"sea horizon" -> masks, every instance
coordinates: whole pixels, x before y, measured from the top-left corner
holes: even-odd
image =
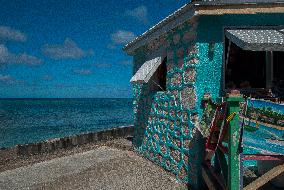
[[[0,98],[0,120],[1,124],[0,129],[2,131],[0,134],[0,148],[5,148],[14,146],[20,144],[34,143],[51,139],[65,137],[84,133],[100,131],[133,124],[133,113],[132,98],[10,98],[8,99]]]

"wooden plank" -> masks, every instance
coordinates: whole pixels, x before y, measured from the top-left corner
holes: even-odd
[[[233,14],[250,14],[269,13],[283,13],[284,9],[283,5],[259,5],[253,5],[249,6],[246,4],[247,7],[244,7],[244,5],[239,5],[223,6],[203,6],[199,7],[197,11],[198,15],[214,15]]]
[[[216,152],[216,155],[221,167],[221,170],[226,183],[228,182],[228,166],[225,156],[221,151],[219,148],[218,148]]]
[[[277,160],[282,161],[280,160],[284,161],[284,156],[282,155],[266,155],[258,154],[254,154],[252,155],[244,155],[243,160]]]
[[[271,180],[279,175],[284,172],[284,164],[277,166],[272,169],[260,177],[256,179],[256,180],[245,187],[244,190],[255,190],[261,187]]]
[[[225,190],[225,187],[221,185],[219,181],[218,180],[217,178],[216,180],[216,176],[212,175],[212,174],[210,170],[210,166],[209,168],[206,164],[203,164],[202,167],[202,175],[205,182],[209,190]]]
[[[204,166],[204,168],[208,169],[205,171],[208,171],[216,183],[216,185],[217,183],[219,188],[217,188],[218,190],[221,189],[227,189],[225,185],[222,181],[222,180],[218,174],[216,173],[214,168],[212,168],[212,165],[211,167],[210,162],[207,162]]]
[[[208,174],[207,173],[203,167],[202,170],[202,175],[205,182],[209,190],[217,190],[219,189],[215,188],[215,186],[213,182],[210,178]]]

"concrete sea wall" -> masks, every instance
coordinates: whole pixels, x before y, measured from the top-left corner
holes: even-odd
[[[124,127],[120,127],[103,131],[89,133],[76,135],[67,137],[52,139],[36,143],[17,145],[13,147],[9,148],[0,149],[0,160],[7,160],[8,158],[20,156],[28,156],[32,155],[39,154],[51,153],[59,149],[66,149],[85,144],[92,143],[97,143],[113,139],[120,138],[125,138],[133,136],[133,126],[128,126]]]

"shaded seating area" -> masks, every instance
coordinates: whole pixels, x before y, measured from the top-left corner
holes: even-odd
[[[275,102],[284,103],[284,66],[283,62],[284,58],[284,36],[283,29],[278,27],[259,27],[257,28],[243,28],[229,29],[225,30],[225,63],[224,67],[225,73],[225,81],[224,88],[227,92],[233,89],[238,89],[241,93],[247,97],[266,99]]]

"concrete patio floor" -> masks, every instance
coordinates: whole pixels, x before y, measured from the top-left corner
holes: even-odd
[[[156,189],[187,189],[186,185],[180,183],[176,181],[175,177],[149,161],[139,156],[132,151],[119,149],[108,146],[101,146],[91,150],[62,157],[56,158],[38,163],[0,172],[0,189],[76,189],[128,189],[143,189],[147,190]]]

